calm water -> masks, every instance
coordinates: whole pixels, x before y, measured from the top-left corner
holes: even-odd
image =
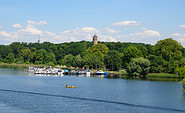
[[[70,113],[68,112],[77,113],[81,112],[88,113],[97,113],[101,112],[106,113],[156,113],[178,113],[185,112],[185,98],[182,92],[182,86],[177,82],[146,81],[129,80],[121,79],[111,79],[92,77],[84,77],[66,76],[62,77],[52,76],[31,76],[21,70],[5,69],[0,69],[0,113],[64,113]],[[68,89],[64,87],[64,84],[77,86],[77,89]]]

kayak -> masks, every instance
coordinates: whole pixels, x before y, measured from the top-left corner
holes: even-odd
[[[71,86],[65,85],[66,88],[78,88],[75,86]]]

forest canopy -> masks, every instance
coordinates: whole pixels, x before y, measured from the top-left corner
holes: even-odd
[[[166,38],[168,39],[160,40],[154,45],[146,44],[142,43],[116,42],[99,42],[95,45],[91,42],[85,41],[64,43],[56,44],[48,42],[38,43],[14,42],[9,45],[0,45],[0,62],[10,63],[25,64],[50,64],[52,63],[56,65],[63,65],[77,67],[81,68],[84,67],[91,69],[99,68],[102,69],[114,70],[127,69],[133,58],[139,58],[141,57],[149,60],[150,66],[149,72],[158,73],[164,72],[165,73],[176,73],[185,74],[185,72],[180,72],[185,69],[185,49],[180,43],[175,40],[171,38]]]

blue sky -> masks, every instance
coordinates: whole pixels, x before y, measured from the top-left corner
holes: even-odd
[[[54,43],[61,43],[65,42],[86,40],[87,41],[91,41],[94,34],[98,34],[98,40],[101,41],[118,42],[116,41],[124,42],[128,42],[145,43],[154,45],[157,41],[171,37],[179,42],[185,47],[185,0],[0,0],[0,44],[4,44],[6,45],[16,41],[17,42],[36,42],[39,34],[42,42],[47,41]]]

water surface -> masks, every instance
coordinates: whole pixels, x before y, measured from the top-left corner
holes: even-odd
[[[8,69],[0,69],[0,109],[1,113],[59,113],[63,112],[67,113],[71,112],[100,113],[98,112],[113,113],[117,112],[124,113],[178,113],[185,112],[185,98],[182,92],[182,86],[178,82],[150,81],[134,80],[116,79],[112,79],[93,77],[88,77],[66,76],[63,77],[59,76],[38,76],[30,75],[22,70]],[[77,86],[77,88],[65,88],[64,84]]]

